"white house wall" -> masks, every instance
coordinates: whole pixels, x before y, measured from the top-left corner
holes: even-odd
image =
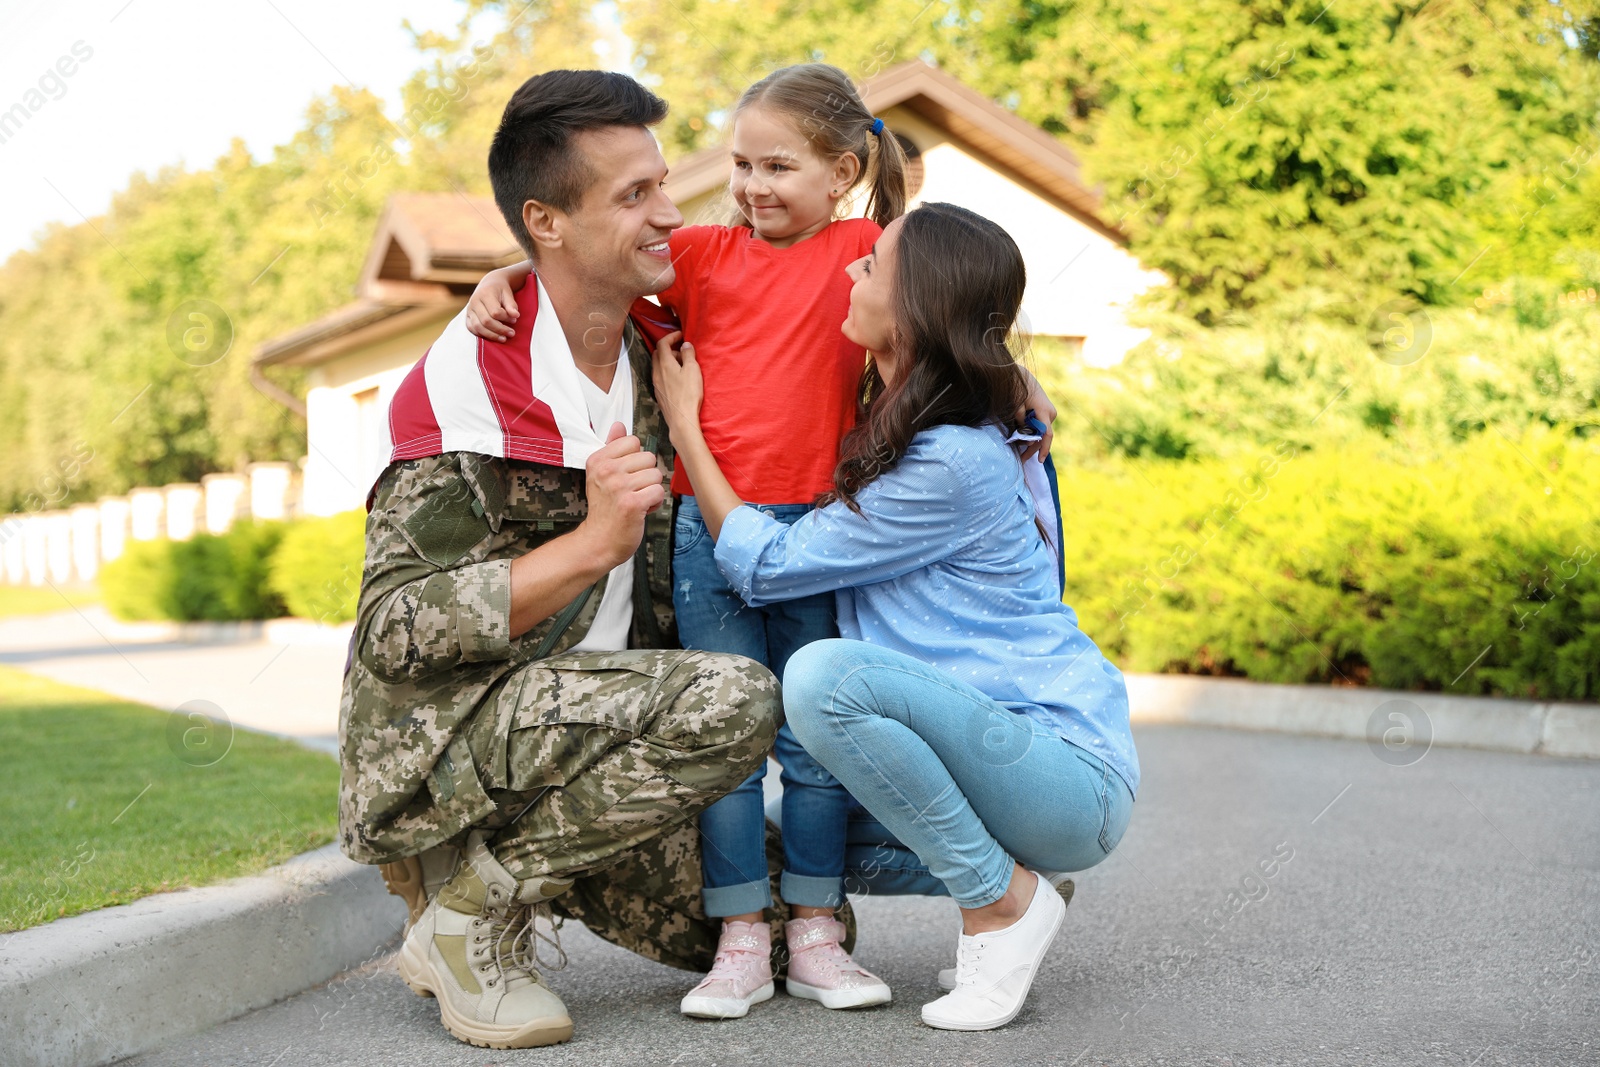
[[[364,441],[356,396],[376,387],[378,412],[386,414],[391,398],[411,367],[425,354],[454,313],[453,309],[428,325],[333,359],[312,369],[308,376],[307,402],[308,450],[304,468],[302,509],[309,515],[329,515],[364,506],[367,490],[386,464],[386,433]]]
[[[1116,363],[1149,332],[1129,327],[1123,310],[1139,294],[1165,280],[1159,272],[1146,269],[1119,244],[1071,216],[940,135],[928,124],[898,116],[897,128],[923,148],[924,184],[911,203],[946,202],[966,207],[996,222],[1012,236],[1022,253],[1028,276],[1022,311],[1023,332],[1041,335],[1084,338],[1084,359],[1099,366]]]

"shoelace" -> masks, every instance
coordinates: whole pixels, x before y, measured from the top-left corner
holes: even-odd
[[[539,970],[562,970],[569,963],[568,956],[560,942],[559,929],[547,902],[508,912],[491,922],[491,932],[495,938],[492,951],[496,965],[507,978],[508,990],[516,977],[538,982]],[[539,955],[539,942],[552,945],[560,962],[551,965],[545,962]],[[545,936],[536,923],[543,916],[550,924],[551,934]],[[520,916],[526,916],[519,926],[517,921]]]
[[[715,982],[724,981],[737,983],[739,979],[746,977],[757,968],[766,955],[760,947],[738,944],[720,945],[714,959],[712,968],[702,981],[699,988]]]
[[[958,955],[956,971],[957,987],[969,987],[976,984],[978,975],[977,967],[981,959],[983,943],[979,938],[968,941],[958,941]]]
[[[866,969],[856,962],[842,947],[837,940],[826,940],[807,946],[791,947],[791,958],[808,952],[831,968],[837,975],[850,974],[867,974]]]

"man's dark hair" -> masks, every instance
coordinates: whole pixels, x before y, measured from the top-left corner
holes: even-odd
[[[535,252],[522,220],[523,205],[530,198],[567,213],[576,207],[594,180],[594,172],[572,138],[576,133],[613,126],[653,126],[667,115],[667,103],[625,74],[595,70],[555,70],[536,75],[523,83],[508,102],[489,151],[488,168],[495,199],[512,233],[531,258]]]

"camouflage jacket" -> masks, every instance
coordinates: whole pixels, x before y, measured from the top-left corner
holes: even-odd
[[[486,818],[495,809],[478,778],[460,729],[478,710],[492,707],[500,687],[521,665],[568,650],[586,634],[601,601],[605,579],[564,609],[516,639],[510,636],[510,569],[512,560],[573,529],[586,516],[585,471],[453,452],[391,464],[377,483],[366,527],[366,556],[350,663],[344,679],[340,720],[340,835],[343,852],[360,863],[385,863],[431,848]],[[631,648],[677,648],[671,593],[671,497],[649,520],[636,562]],[[634,431],[669,473],[672,459],[666,425],[653,397],[649,353],[630,325],[629,352],[635,390]]]

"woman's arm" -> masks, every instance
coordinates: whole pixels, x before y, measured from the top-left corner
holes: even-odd
[[[722,524],[729,514],[744,504],[725,477],[705,441],[700,427],[700,409],[703,398],[703,380],[691,344],[685,343],[676,351],[672,347],[682,336],[681,331],[664,336],[657,345],[654,363],[654,379],[658,401],[669,423],[670,437],[678,463],[685,467],[704,521],[713,540],[720,535]]]
[[[896,467],[858,493],[859,513],[840,502],[812,512],[790,526],[743,505],[723,475],[700,430],[699,411],[704,386],[690,345],[682,357],[671,349],[671,335],[657,349],[655,367],[657,397],[667,415],[679,463],[685,463],[709,532],[717,542],[716,559],[734,588],[747,603],[757,605],[893,579],[961,551],[983,534],[986,513],[1001,503],[1016,471],[1016,458],[1007,447],[984,439],[984,432],[952,428],[937,440],[919,435]]]

